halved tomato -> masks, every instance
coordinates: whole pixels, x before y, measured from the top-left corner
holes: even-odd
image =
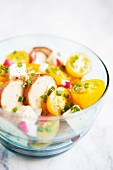
[[[5,58],[9,60],[10,60],[15,63],[29,63],[30,59],[29,55],[24,51],[14,51],[14,52],[10,54]]]
[[[87,80],[79,83],[75,85],[71,91],[72,97],[74,104],[78,104],[82,109],[86,108],[94,103],[101,97],[105,90],[105,84],[103,80],[97,79],[93,79],[91,80]]]
[[[89,59],[88,58],[88,57],[81,53],[77,53],[69,57],[66,63],[66,70],[68,73],[70,75],[74,77],[80,78],[82,77],[89,72],[91,68],[91,64]]]
[[[69,102],[71,99],[71,94],[69,90],[63,87],[59,87],[51,93],[48,97],[47,102],[47,108],[51,115],[56,116],[62,115],[61,114],[61,112],[64,108],[68,100]]]

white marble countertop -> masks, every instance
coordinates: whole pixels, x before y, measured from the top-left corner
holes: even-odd
[[[109,69],[110,74],[113,70],[113,1],[111,0],[56,0],[23,0],[12,0],[8,1],[0,0],[0,40],[11,36],[20,34],[37,33],[43,33],[61,36],[75,40],[84,44],[90,48],[98,54],[105,62]],[[56,170],[60,169],[71,170],[113,170],[113,96],[112,81],[110,86],[108,97],[104,106],[101,112],[94,125],[90,131],[75,147],[68,151],[60,155],[53,157],[45,159],[36,159],[24,157],[13,153],[9,151],[0,145],[0,170],[34,170],[38,169],[45,170]]]

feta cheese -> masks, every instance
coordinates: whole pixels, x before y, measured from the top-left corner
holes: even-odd
[[[9,79],[14,79],[12,80],[19,79],[26,80],[27,78],[26,68],[26,64],[23,63],[23,65],[22,63],[20,67],[19,64],[12,64],[9,68]]]
[[[33,62],[37,64],[43,64],[46,60],[47,57],[46,56],[43,52],[38,52],[40,51],[36,52],[36,57],[34,61]]]

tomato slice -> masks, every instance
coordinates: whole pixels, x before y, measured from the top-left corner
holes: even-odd
[[[59,120],[45,120],[44,123],[40,123],[40,119],[38,122],[37,135],[37,137],[38,141],[43,143],[44,141],[44,143],[47,142],[55,137],[59,129],[60,124]]]
[[[69,90],[63,87],[59,87],[51,93],[48,97],[47,102],[47,108],[51,115],[56,116],[62,115],[61,114],[62,108],[63,110],[65,106],[68,100],[69,102],[71,99],[71,94]]]
[[[29,63],[30,59],[29,55],[24,51],[14,51],[14,52],[10,54],[5,58],[9,60],[10,60],[15,63]]]
[[[70,80],[71,78],[64,72],[57,67],[53,66],[49,66],[48,69],[46,69],[45,73],[53,77],[55,80],[57,84],[58,85],[62,85],[62,81],[65,80]]]
[[[72,96],[74,104],[77,104],[83,109],[88,107],[94,103],[101,97],[105,90],[105,84],[103,80],[97,79],[91,79],[93,80],[88,80],[81,82],[80,83],[75,85],[71,91]]]
[[[77,53],[73,55],[69,57],[69,58],[66,63],[66,69],[69,75],[70,75],[74,77],[80,78],[82,77],[86,74],[91,70],[91,64],[89,59],[88,58],[88,57],[81,53]]]

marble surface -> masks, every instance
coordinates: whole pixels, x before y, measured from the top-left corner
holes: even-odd
[[[20,34],[37,33],[43,33],[62,36],[75,40],[84,44],[96,52],[104,61],[109,69],[110,74],[112,75],[113,67],[113,4],[113,0],[49,0],[43,1],[45,0],[12,0],[8,1],[0,0],[0,40],[11,36]],[[111,75],[111,82],[106,102],[101,112],[94,125],[88,134],[72,149],[58,156],[45,159],[35,159],[31,158],[23,157],[17,154],[12,153],[0,145],[0,170],[34,170],[38,169],[47,170],[56,170],[60,169],[71,170],[113,170],[113,98],[112,79]]]

